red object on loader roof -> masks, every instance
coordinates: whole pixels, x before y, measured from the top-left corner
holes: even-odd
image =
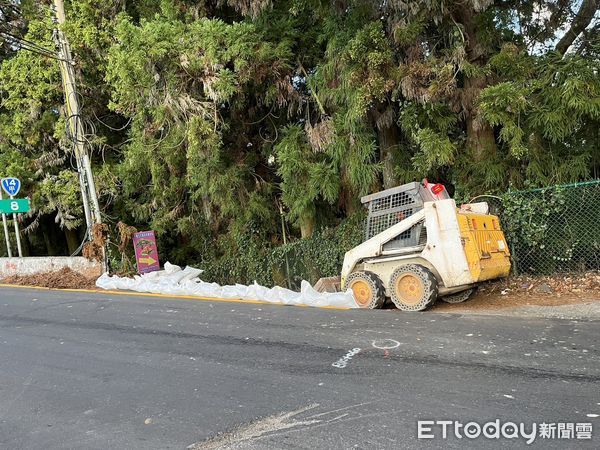
[[[435,200],[439,200],[446,199],[450,198],[450,197],[444,185],[440,183],[430,184],[426,178],[424,178],[422,183],[425,188],[430,191]]]

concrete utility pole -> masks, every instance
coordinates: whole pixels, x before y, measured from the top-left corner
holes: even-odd
[[[90,158],[85,146],[85,139],[84,130],[80,114],[80,107],[77,93],[73,60],[69,44],[64,34],[59,27],[65,23],[64,0],[53,0],[55,9],[56,21],[58,25],[55,35],[59,52],[59,62],[63,85],[67,118],[67,124],[74,146],[80,183],[82,198],[88,232],[91,238],[91,228],[94,223],[101,223],[101,218],[99,204],[91,167]]]

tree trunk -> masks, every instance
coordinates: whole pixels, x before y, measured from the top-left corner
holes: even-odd
[[[481,90],[489,85],[489,79],[484,75],[465,79],[461,95],[461,104],[465,119],[467,139],[466,145],[475,162],[481,162],[487,157],[494,154],[497,149],[493,129],[479,114],[477,103]],[[477,22],[477,12],[471,7],[461,7],[456,13],[457,21],[462,24],[466,38],[466,52],[469,62],[478,66],[484,66],[488,59],[488,51],[479,35],[480,31]]]
[[[401,138],[401,131],[399,127],[396,123],[397,114],[392,105],[385,103],[381,103],[375,108],[371,109],[369,115],[377,135],[377,141],[379,148],[379,153],[380,160],[383,164],[383,185],[384,189],[388,189],[397,186],[398,180],[395,171]]]
[[[46,256],[55,256],[56,254],[56,249],[50,236],[49,231],[45,230],[43,232],[43,236],[46,249]]]
[[[488,123],[478,123],[478,119],[471,117],[467,117],[466,121],[467,129],[467,148],[470,152],[476,162],[480,162],[487,158],[487,157],[495,154],[497,148],[493,130]]]
[[[579,9],[569,29],[565,33],[556,46],[556,51],[563,55],[566,52],[576,39],[588,26],[593,20],[600,5],[600,0],[583,0]]]
[[[467,149],[475,162],[481,162],[490,156],[495,154],[497,148],[494,133],[492,127],[479,114],[477,106],[477,101],[481,91],[487,85],[487,81],[485,77],[475,77],[477,78],[466,79],[463,91],[463,108],[465,115],[467,141],[466,142]]]
[[[299,224],[301,233],[301,238],[306,239],[310,238],[313,234],[315,228],[316,220],[315,216],[314,211],[310,211],[305,213],[299,220]]]
[[[344,195],[343,200],[345,213],[347,218],[348,217],[359,211],[360,201],[359,197],[353,195],[352,191],[347,191]]]
[[[211,223],[212,219],[212,215],[209,197],[208,195],[203,195],[202,198],[202,205],[205,221],[206,219],[207,223]]]
[[[50,216],[45,216],[41,225],[44,241],[45,243],[47,256],[56,256],[63,255],[65,250],[64,244],[65,242],[62,236],[58,227],[54,222]]]
[[[349,182],[346,173],[343,173],[342,178],[342,188],[340,194],[338,206],[344,209],[346,217],[350,216],[360,209],[360,197],[356,195],[354,191],[351,187]]]
[[[22,235],[22,247],[23,257],[27,257],[31,256],[31,247],[29,235]]]
[[[395,168],[397,159],[397,154],[399,150],[400,135],[400,131],[398,127],[394,122],[388,126],[377,129],[377,133],[380,152],[380,159],[383,163],[383,185],[384,189],[388,189],[397,186],[398,182],[398,179],[395,172]]]
[[[65,228],[64,232],[66,238],[68,251],[69,255],[71,255],[77,250],[81,243],[78,235],[77,230],[70,230]]]

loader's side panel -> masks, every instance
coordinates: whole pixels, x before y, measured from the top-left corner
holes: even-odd
[[[424,206],[425,216],[425,222],[427,230],[427,244],[421,254],[423,258],[429,261],[436,269],[441,279],[441,283],[444,287],[449,288],[465,285],[471,285],[474,281],[471,274],[461,241],[460,227],[457,220],[455,200],[450,199],[431,202],[426,202]]]
[[[510,271],[510,254],[504,234],[500,227],[499,218],[493,215],[488,215],[458,212],[457,216],[464,248],[471,273],[476,282],[508,276]]]

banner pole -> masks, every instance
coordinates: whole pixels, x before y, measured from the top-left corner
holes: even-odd
[[[12,257],[12,253],[9,236],[7,220],[6,214],[2,213],[2,218],[4,231],[6,246],[8,254],[8,257],[10,258]],[[0,189],[0,200],[4,199],[3,198],[2,189]]]
[[[13,218],[14,226],[16,237],[17,244],[18,254],[19,257],[23,257],[22,252],[21,242],[19,229],[18,222],[18,215],[17,213],[13,213]],[[15,198],[11,194],[10,198],[11,200]]]

